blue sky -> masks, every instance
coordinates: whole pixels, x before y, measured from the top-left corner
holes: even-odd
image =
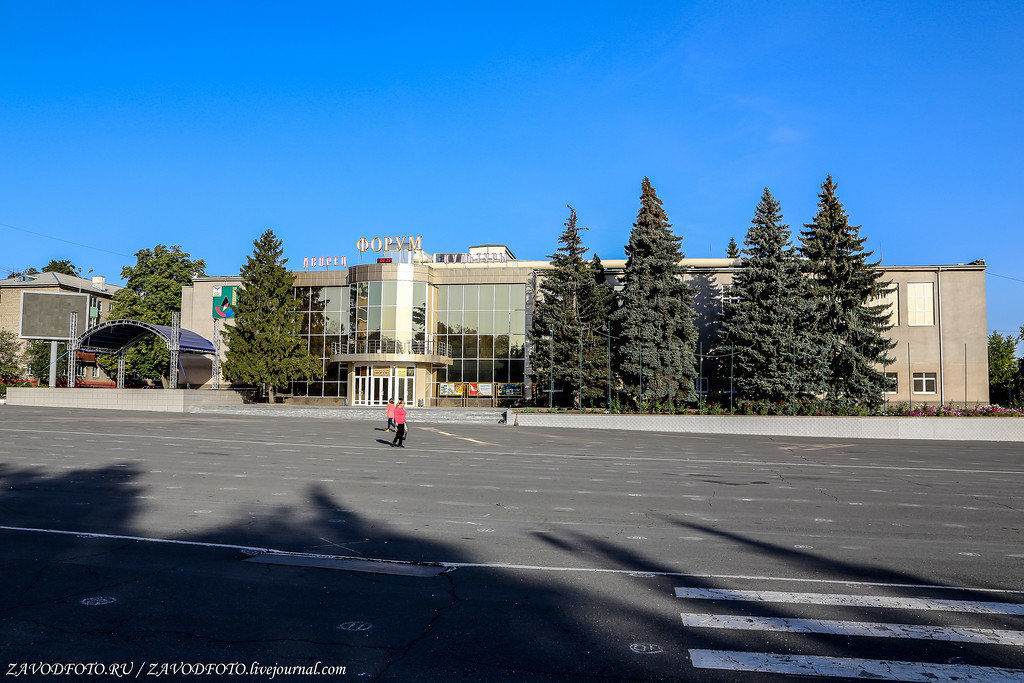
[[[563,3],[491,5],[333,3],[17,3],[0,0],[0,269],[17,269],[64,257],[115,282],[138,249],[174,243],[207,262],[209,274],[236,274],[258,233],[271,226],[282,238],[293,267],[311,254],[356,256],[359,236],[421,234],[426,251],[462,251],[471,243],[506,243],[520,259],[550,255],[570,203],[577,209],[588,245],[604,258],[620,258],[638,207],[641,178],[649,175],[689,256],[722,256],[730,236],[742,240],[763,186],[772,189],[794,231],[813,216],[819,184],[829,172],[839,181],[839,196],[875,252],[888,264],[961,263],[984,257],[995,275],[988,276],[989,328],[1014,332],[1024,321],[1024,281],[1024,245],[1020,206],[1024,197],[1024,6],[1020,3]]]

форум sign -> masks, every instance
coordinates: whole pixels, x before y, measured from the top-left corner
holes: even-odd
[[[357,248],[360,252],[364,252],[368,249],[378,252],[403,251],[403,250],[414,251],[422,250],[422,236],[400,236],[396,237],[375,237],[369,240],[362,236],[356,243]]]

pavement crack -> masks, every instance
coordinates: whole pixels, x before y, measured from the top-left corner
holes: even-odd
[[[417,644],[425,639],[430,633],[442,614],[455,606],[458,600],[454,579],[451,572],[447,572],[443,574],[448,582],[450,591],[449,594],[450,598],[447,604],[435,609],[432,616],[425,626],[420,634],[408,642],[406,646],[398,656],[389,660],[383,668],[374,679],[375,682],[385,676],[392,665],[397,663],[404,659]]]
[[[830,498],[835,502],[839,502],[838,498],[834,495],[830,493],[824,488],[818,488],[817,491],[822,495],[826,497]]]

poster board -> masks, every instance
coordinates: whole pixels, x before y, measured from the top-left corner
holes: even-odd
[[[21,307],[19,337],[23,339],[50,340],[68,340],[70,330],[70,314],[75,311],[78,315],[78,335],[86,330],[89,322],[89,294],[72,293],[38,292],[21,290]]]

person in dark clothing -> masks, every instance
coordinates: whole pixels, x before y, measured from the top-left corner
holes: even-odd
[[[399,400],[395,408],[395,420],[397,428],[397,432],[394,439],[391,444],[392,447],[404,447],[404,441],[406,433],[406,413],[404,400]]]

